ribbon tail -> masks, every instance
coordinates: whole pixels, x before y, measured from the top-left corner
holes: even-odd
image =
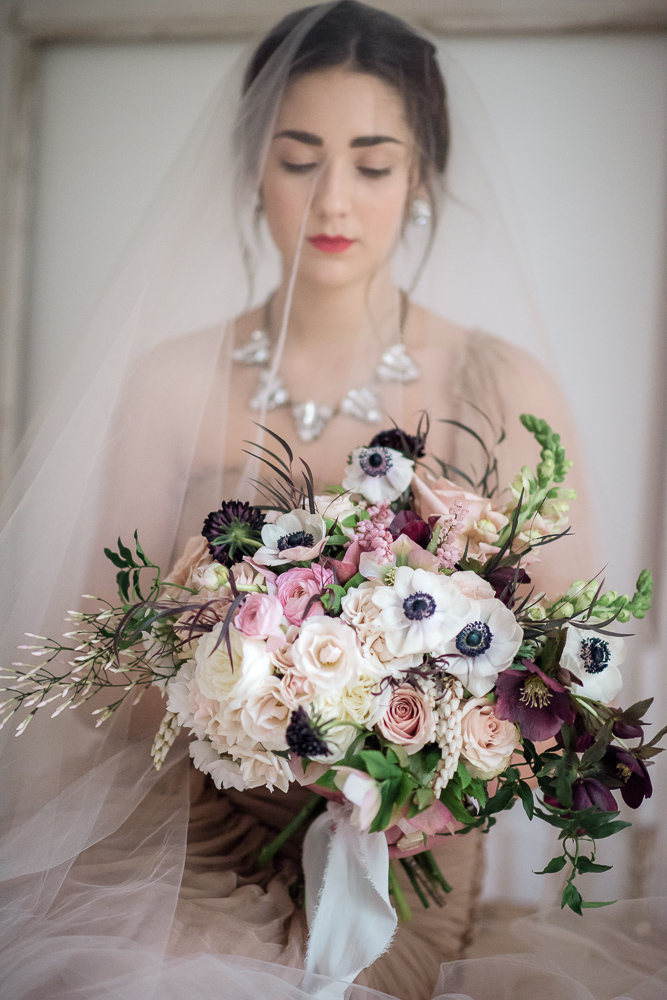
[[[362,831],[350,824],[350,810],[330,801],[327,811],[312,823],[304,839],[303,860],[305,878],[306,912],[310,932],[306,960],[306,971],[345,983],[351,983],[361,971],[377,959],[389,946],[397,925],[397,916],[389,898],[388,885],[389,857],[385,834]],[[326,989],[320,996],[330,996]]]

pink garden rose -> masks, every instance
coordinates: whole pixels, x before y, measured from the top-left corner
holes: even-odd
[[[279,599],[268,594],[256,593],[250,593],[241,605],[234,619],[234,625],[239,631],[250,638],[261,638],[266,639],[272,636],[283,636],[280,626],[283,618],[283,608]]]
[[[309,610],[306,610],[312,597],[321,594],[326,587],[335,584],[335,577],[332,571],[316,564],[307,567],[295,567],[280,575],[277,580],[277,596],[284,610],[285,617],[291,624],[300,626],[305,618],[324,613],[321,603],[314,600]]]
[[[462,713],[462,744],[461,755],[467,768],[474,776],[489,780],[504,771],[509,765],[513,753],[520,741],[519,731],[513,723],[501,720],[495,716],[493,704],[487,698],[477,698],[466,701]]]
[[[393,689],[388,708],[377,724],[383,736],[392,742],[404,746],[408,754],[412,754],[422,749],[425,744],[434,738],[435,719],[427,697],[419,690],[408,684],[403,684]]]

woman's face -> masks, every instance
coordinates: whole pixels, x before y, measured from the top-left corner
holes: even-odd
[[[385,263],[401,231],[407,199],[411,192],[415,158],[414,139],[406,122],[401,96],[377,77],[334,67],[296,78],[287,88],[279,111],[264,172],[262,188],[268,226],[287,268],[294,261],[305,216],[304,239],[299,266],[299,278],[330,286],[340,286],[370,277]]]

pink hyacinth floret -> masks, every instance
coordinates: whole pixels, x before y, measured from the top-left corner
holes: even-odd
[[[352,542],[356,541],[361,552],[376,552],[379,565],[393,563],[394,555],[391,547],[393,539],[388,527],[393,517],[389,502],[385,501],[368,509],[369,518],[358,523],[356,532],[352,534]]]

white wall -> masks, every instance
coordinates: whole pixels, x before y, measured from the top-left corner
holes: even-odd
[[[523,220],[530,261],[561,376],[582,433],[608,566],[608,579],[618,588],[629,588],[647,557],[651,472],[660,443],[651,424],[655,399],[666,373],[656,371],[658,342],[663,333],[665,202],[667,154],[667,39],[657,36],[455,40],[447,46],[468,73],[489,110]],[[34,410],[66,362],[74,338],[165,169],[218,78],[239,51],[238,45],[176,43],[167,45],[65,46],[48,47],[41,58],[39,141],[29,332],[28,408]],[[538,901],[544,881],[525,872],[544,865],[546,846],[541,833],[522,822],[517,811],[505,817],[490,840],[487,895]]]

